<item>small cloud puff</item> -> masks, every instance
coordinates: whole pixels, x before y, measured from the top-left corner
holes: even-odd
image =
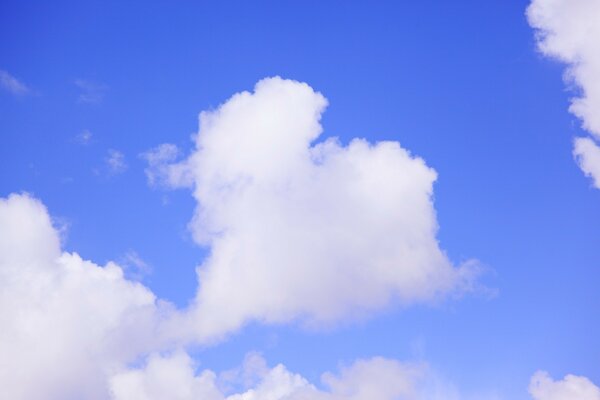
[[[123,153],[117,150],[109,149],[108,154],[105,160],[108,170],[110,174],[117,174],[122,173],[126,170],[128,166],[125,160],[125,157]]]
[[[82,132],[75,136],[75,142],[81,145],[87,145],[91,144],[93,139],[93,135],[91,131],[85,128]]]

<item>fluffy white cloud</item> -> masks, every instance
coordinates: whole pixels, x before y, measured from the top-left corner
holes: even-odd
[[[587,378],[573,375],[567,375],[563,380],[555,381],[545,372],[539,371],[532,377],[529,388],[529,392],[534,400],[600,400],[600,388],[595,385]]]
[[[193,363],[183,352],[170,356],[152,355],[146,365],[141,368],[124,372],[116,375],[111,379],[111,389],[114,400],[156,400],[168,398],[182,400],[350,400],[409,400],[426,399],[420,390],[426,370],[422,365],[403,364],[397,361],[378,357],[366,360],[358,360],[348,367],[342,368],[339,374],[326,373],[322,375],[323,390],[318,389],[301,376],[291,372],[281,364],[269,369],[262,358],[253,355],[243,366],[241,374],[252,375],[253,379],[249,387],[239,393],[231,394],[222,388],[224,383],[228,378],[226,373],[218,376],[208,369],[196,375]],[[256,362],[262,367],[257,371]]]
[[[370,143],[356,138],[345,146],[334,138],[317,141],[321,132],[320,117],[327,104],[326,99],[306,84],[276,77],[258,81],[254,93],[244,92],[236,94],[216,110],[201,113],[195,151],[185,161],[165,165],[161,160],[173,160],[175,149],[165,144],[148,154],[150,183],[159,176],[173,186],[192,186],[198,206],[190,227],[197,242],[210,247],[210,255],[198,270],[200,286],[196,300],[193,322],[200,337],[211,338],[236,329],[251,320],[279,323],[297,319],[309,324],[329,323],[383,308],[392,303],[431,302],[450,293],[460,292],[471,285],[477,269],[470,263],[455,268],[436,241],[437,223],[432,197],[436,172],[395,142]]]
[[[13,195],[0,200],[0,336],[0,380],[3,396],[16,400],[95,399],[163,399],[242,400],[301,399],[345,400],[413,398],[414,387],[420,376],[420,367],[380,358],[358,361],[337,375],[325,374],[322,379],[327,391],[318,390],[301,376],[291,373],[281,364],[270,370],[259,356],[250,357],[237,375],[247,388],[235,395],[224,389],[233,377],[225,372],[220,379],[209,370],[196,374],[194,362],[184,352],[176,352],[171,357],[150,356],[142,369],[127,368],[146,353],[159,351],[182,344],[177,339],[185,336],[187,327],[178,323],[177,312],[168,305],[157,300],[149,290],[139,283],[125,279],[121,267],[111,262],[102,267],[82,259],[79,255],[61,251],[59,232],[53,225],[46,208],[37,200],[27,195]]]
[[[178,352],[170,357],[162,357],[156,354],[150,356],[143,369],[137,369],[127,370],[114,375],[110,380],[111,398],[117,400],[161,400],[165,399],[180,400],[221,400],[225,398],[216,385],[216,375],[210,371],[204,371],[196,377],[194,363],[186,353]]]
[[[107,399],[106,378],[114,369],[131,361],[144,351],[160,349],[158,326],[161,312],[168,313],[168,306],[157,303],[154,295],[141,284],[124,279],[122,269],[113,262],[101,267],[74,254],[61,251],[59,237],[44,206],[38,201],[27,195],[12,195],[5,199],[0,199],[0,327],[0,383],[3,397],[13,399]]]
[[[570,111],[583,120],[583,127],[591,133],[596,139],[600,139],[600,45],[600,23],[600,0],[533,0],[527,11],[529,22],[535,29],[539,49],[543,54],[557,59],[567,64],[568,68],[565,74],[566,81],[578,88],[578,95],[571,101]],[[585,173],[593,178],[597,187],[600,180],[600,174],[597,158],[600,148],[590,138],[583,142],[579,138],[575,143],[575,155],[578,159],[579,165]]]

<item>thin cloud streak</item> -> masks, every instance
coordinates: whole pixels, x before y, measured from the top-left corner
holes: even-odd
[[[4,70],[0,70],[0,87],[12,94],[18,96],[23,96],[31,93],[31,91],[26,85],[10,74]]]

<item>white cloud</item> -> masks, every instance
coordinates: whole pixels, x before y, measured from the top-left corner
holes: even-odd
[[[463,395],[451,385],[444,382],[424,363],[406,363],[381,357],[357,360],[347,366],[342,366],[337,373],[327,372],[322,374],[320,385],[312,383],[299,374],[291,372],[281,363],[270,369],[259,354],[250,354],[240,368],[218,374],[208,369],[197,372],[197,366],[184,352],[178,351],[171,355],[152,354],[141,367],[117,372],[110,380],[112,400],[159,400],[167,398],[181,400],[390,400],[432,400],[503,399],[501,395],[490,393],[475,395]],[[600,389],[587,378],[570,375],[559,381],[552,380],[546,372],[539,371],[532,376],[528,391],[532,400],[600,400]],[[241,383],[241,388],[231,390],[231,380]]]
[[[546,372],[538,371],[533,376],[530,381],[529,392],[534,400],[600,400],[600,388],[593,384],[589,379],[580,376],[568,375],[562,380],[558,381],[554,381]]]
[[[213,338],[234,330],[251,320],[277,324],[298,319],[305,323],[319,325],[364,315],[396,303],[406,304],[435,301],[451,293],[458,293],[472,285],[477,269],[471,264],[454,267],[436,241],[437,223],[432,198],[436,172],[395,142],[370,143],[362,139],[354,139],[346,147],[333,138],[315,143],[321,132],[320,117],[327,104],[326,99],[306,84],[271,77],[257,83],[254,93],[239,92],[214,111],[201,113],[195,151],[184,161],[166,166],[161,160],[170,160],[175,152],[163,145],[150,153],[151,184],[159,176],[172,186],[192,186],[198,206],[190,227],[197,242],[211,247],[210,255],[198,270],[200,285],[191,322],[200,338]]]
[[[78,103],[98,104],[103,100],[105,93],[108,88],[106,85],[82,79],[75,79],[74,84],[80,89],[80,93],[78,97]]]
[[[536,29],[536,35],[539,49],[545,55],[559,60],[569,65],[565,74],[565,80],[578,89],[576,97],[571,100],[570,111],[582,120],[584,129],[590,132],[596,139],[600,139],[600,85],[600,26],[600,0],[533,0],[527,11],[530,25]],[[580,152],[581,148],[575,150],[576,156],[581,157],[579,164],[587,175],[591,176],[597,183],[600,178],[597,168],[589,166],[589,161],[592,142],[583,143],[578,140],[574,144],[585,146],[585,153]]]
[[[6,71],[0,69],[0,87],[4,88],[7,91],[13,94],[18,96],[25,95],[31,93],[31,91],[26,85],[10,74]]]
[[[206,370],[197,373],[197,366],[185,352],[177,351],[168,356],[156,353],[184,345],[180,338],[189,334],[188,327],[170,305],[160,301],[143,285],[125,279],[121,268],[111,261],[103,267],[82,259],[78,254],[63,252],[60,247],[60,233],[53,225],[45,207],[31,196],[14,194],[0,201],[0,346],[0,378],[3,396],[16,400],[101,399],[151,400],[155,399],[250,400],[442,400],[464,398],[450,385],[441,385],[429,368],[421,364],[411,364],[378,357],[357,361],[335,373],[323,373],[320,387],[280,365],[268,369],[265,361],[257,355],[250,355],[241,368],[219,374]],[[600,400],[600,390],[586,378],[569,375],[561,381],[553,381],[544,373],[537,373],[531,380],[530,392],[534,400]],[[127,367],[139,364],[140,356],[152,352],[141,367]],[[232,393],[236,383],[243,388]],[[137,263],[140,257],[131,256]]]
[[[61,252],[59,233],[52,225],[45,207],[38,201],[27,195],[12,195],[5,199],[0,199],[0,327],[0,352],[2,359],[0,366],[0,379],[3,397],[13,399],[107,399],[106,379],[116,368],[132,361],[143,352],[161,349],[163,339],[159,329],[161,315],[169,315],[169,307],[156,299],[150,291],[140,284],[126,280],[120,267],[111,262],[103,267],[82,259],[77,253]]]
[[[169,357],[162,357],[155,354],[150,356],[143,369],[126,370],[113,376],[110,381],[111,398],[117,400],[162,400],[166,399],[177,400],[221,400],[225,398],[216,386],[216,375],[210,371],[205,371],[196,376],[193,362],[188,355],[183,352],[179,352]]]
[[[118,174],[124,172],[128,167],[123,153],[117,150],[109,149],[108,151],[108,155],[105,160],[110,173],[113,174]]]
[[[189,357],[183,353],[179,352],[171,356],[152,355],[143,367],[116,374],[111,380],[111,390],[114,400],[157,400],[166,398],[184,400],[200,399],[205,400],[393,400],[408,400],[429,399],[422,391],[425,383],[432,385],[424,380],[427,370],[423,365],[401,363],[397,361],[379,357],[363,360],[358,360],[348,367],[343,367],[338,374],[326,373],[322,375],[322,382],[325,389],[321,390],[300,375],[290,372],[284,365],[280,364],[270,369],[265,367],[257,372],[253,364],[245,362],[242,373],[249,373],[256,376],[250,387],[238,393],[229,393],[222,389],[223,374],[219,377],[213,371],[205,370],[195,375],[195,366]],[[266,365],[260,357],[252,357],[251,362]]]

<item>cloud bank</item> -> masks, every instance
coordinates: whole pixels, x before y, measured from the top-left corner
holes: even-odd
[[[600,148],[597,143],[600,138],[600,48],[598,44],[600,40],[600,0],[533,0],[526,13],[530,24],[536,30],[536,37],[539,50],[545,55],[559,60],[568,65],[565,75],[566,82],[576,88],[577,94],[571,101],[569,111],[582,120],[583,128],[590,132],[592,138],[576,138],[574,144],[574,155],[579,165],[586,175],[592,177],[595,187],[600,188]]]
[[[84,260],[78,255],[61,251],[59,233],[53,226],[46,209],[39,201],[27,195],[12,195],[0,201],[0,341],[0,353],[4,362],[0,363],[0,382],[4,397],[17,400],[68,400],[73,399],[160,400],[167,399],[190,400],[309,400],[417,399],[417,388],[423,374],[424,367],[381,358],[357,361],[337,374],[324,374],[322,381],[326,389],[320,390],[299,375],[289,372],[282,364],[268,369],[264,360],[256,355],[249,357],[241,368],[218,374],[208,369],[196,374],[196,365],[182,349],[163,356],[161,350],[178,348],[181,343],[171,339],[164,327],[173,327],[169,320],[176,312],[167,304],[156,299],[150,290],[139,283],[125,279],[121,268],[112,262],[102,267]],[[241,390],[232,393],[231,385],[243,385]]]
[[[450,385],[442,383],[428,366],[422,363],[403,363],[396,360],[379,357],[357,360],[347,366],[342,366],[337,373],[327,372],[321,375],[321,385],[313,384],[300,375],[290,371],[281,363],[270,369],[260,355],[250,354],[240,368],[218,374],[208,369],[196,372],[197,366],[189,356],[181,351],[168,355],[152,354],[143,366],[115,374],[110,381],[112,400],[160,400],[165,398],[181,400],[382,400],[447,400],[497,398],[493,395],[468,396],[461,394]],[[585,377],[567,375],[563,380],[553,381],[546,372],[539,371],[532,376],[528,391],[532,400],[600,400],[600,389]],[[243,388],[236,390],[229,389],[236,383]]]
[[[27,195],[12,195],[0,201],[0,338],[0,381],[3,397],[18,400],[112,399],[121,400],[265,400],[288,399],[357,400],[373,398],[384,399],[411,399],[420,375],[420,367],[379,358],[357,362],[341,371],[340,375],[326,374],[322,378],[327,391],[319,390],[302,377],[289,371],[282,365],[269,369],[263,359],[255,355],[250,356],[241,368],[219,374],[206,370],[196,374],[196,365],[183,350],[160,356],[161,349],[177,347],[181,343],[168,340],[164,328],[174,326],[167,321],[175,312],[169,305],[156,299],[152,292],[139,283],[124,279],[122,268],[111,262],[103,267],[84,260],[79,255],[61,251],[59,236],[43,204]],[[239,383],[244,387],[237,394],[227,387]],[[130,368],[131,363],[139,364],[141,358],[143,366]]]
[[[424,399],[422,385],[426,372],[426,367],[422,365],[404,364],[397,361],[379,357],[363,360],[358,360],[348,367],[343,367],[338,374],[326,373],[321,376],[324,389],[319,389],[300,375],[290,372],[282,363],[270,369],[259,355],[255,355],[246,361],[238,373],[246,377],[245,386],[249,386],[237,393],[231,393],[225,388],[231,381],[231,375],[226,372],[219,375],[208,369],[196,374],[194,362],[184,353],[178,352],[170,356],[151,355],[143,367],[114,375],[110,382],[112,399],[117,400],[161,400],[166,398],[181,400],[370,400],[413,400]]]
[[[193,330],[201,337],[218,337],[251,321],[278,323],[299,320],[308,325],[322,325],[363,315],[396,304],[434,301],[470,288],[478,270],[472,263],[454,267],[435,239],[438,228],[432,198],[436,172],[395,142],[370,143],[360,138],[343,145],[335,138],[320,139],[320,118],[327,104],[326,98],[306,84],[276,77],[257,82],[254,92],[237,93],[215,110],[201,113],[195,149],[188,158],[178,163],[169,163],[179,151],[172,145],[165,144],[144,155],[149,162],[147,173],[150,183],[192,187],[197,206],[190,228],[196,241],[210,248],[210,255],[198,269],[199,289],[194,305]]]

